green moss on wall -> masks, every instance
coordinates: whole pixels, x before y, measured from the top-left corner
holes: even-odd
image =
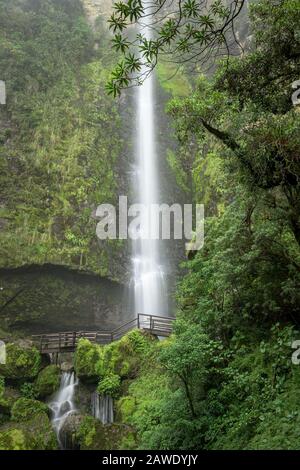
[[[42,6],[37,2],[11,0],[10,4],[0,3],[0,16],[8,18],[0,27],[0,39],[3,46],[0,53],[0,66],[4,73],[1,78],[7,82],[8,105],[0,109],[0,122],[4,128],[0,142],[1,205],[0,214],[0,267],[12,267],[28,264],[61,264],[94,272],[103,276],[117,277],[110,263],[110,256],[114,251],[118,252],[121,244],[99,244],[96,237],[96,220],[92,215],[98,205],[104,202],[111,203],[115,201],[117,184],[115,167],[122,143],[120,136],[120,123],[117,104],[105,93],[105,85],[109,71],[109,63],[104,59],[103,48],[106,44],[106,32],[102,31],[100,35],[103,39],[98,50],[94,49],[94,34],[99,36],[99,31],[93,33],[86,22],[80,0],[59,3],[54,0],[46,0]]]
[[[166,62],[159,62],[156,69],[159,82],[163,89],[169,93],[174,97],[184,97],[188,95],[191,90],[191,86],[188,80],[182,67],[175,64],[170,63]]]

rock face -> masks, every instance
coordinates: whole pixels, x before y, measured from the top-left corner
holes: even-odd
[[[59,432],[60,440],[62,444],[64,449],[69,449],[67,450],[75,449],[79,449],[80,447],[78,440],[78,436],[77,436],[79,429],[81,423],[83,419],[83,416],[75,412],[68,415],[63,424]]]
[[[113,4],[112,0],[82,0],[83,5],[88,19],[91,24],[94,25],[96,20],[99,16],[104,19],[107,19],[110,15],[112,11],[112,4]]]
[[[0,270],[0,280],[2,287],[0,294],[2,306],[12,298],[3,311],[3,317],[11,330],[22,330],[31,334],[47,332],[89,330],[110,329],[120,324],[127,317],[122,304],[124,287],[118,283],[92,275],[84,274],[68,270],[67,268],[48,266],[41,267],[35,266],[11,270]]]

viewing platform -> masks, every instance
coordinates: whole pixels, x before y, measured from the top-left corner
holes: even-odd
[[[125,323],[119,327],[111,331],[79,331],[75,332],[71,331],[45,334],[36,335],[32,336],[36,346],[42,354],[47,354],[69,352],[74,352],[76,348],[77,344],[80,339],[85,338],[94,343],[101,344],[107,344],[119,339],[132,329],[139,329],[145,331],[155,336],[168,337],[172,332],[172,327],[174,319],[176,318],[142,314],[138,314],[138,316],[132,320]]]

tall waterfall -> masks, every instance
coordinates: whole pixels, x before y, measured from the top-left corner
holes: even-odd
[[[74,372],[66,372],[62,374],[60,387],[58,391],[54,396],[52,400],[49,404],[49,406],[53,413],[52,418],[52,424],[57,436],[60,447],[63,447],[62,437],[60,432],[63,424],[66,419],[72,412],[77,411],[74,402],[74,396],[75,388],[78,383],[75,376]]]
[[[151,204],[159,203],[159,186],[158,153],[156,142],[155,113],[154,109],[155,103],[154,76],[151,74],[142,85],[136,88],[136,106],[137,110],[136,135],[136,171],[133,183],[138,202],[149,209]],[[143,237],[133,241],[133,274],[134,294],[135,314],[141,313],[157,315],[167,315],[167,302],[163,268],[161,264],[160,241]],[[159,221],[148,212],[148,233],[158,230]],[[150,29],[148,28],[145,35],[151,38]]]
[[[113,404],[113,400],[111,397],[107,396],[102,397],[96,392],[95,391],[92,395],[92,414],[94,417],[102,422],[102,424],[106,424],[113,423],[114,419]]]

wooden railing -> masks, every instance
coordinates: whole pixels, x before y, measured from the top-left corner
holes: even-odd
[[[77,344],[80,339],[85,338],[92,342],[100,344],[106,344],[118,340],[129,331],[136,328],[147,331],[152,334],[158,336],[166,337],[170,335],[172,331],[172,324],[175,318],[157,316],[153,315],[139,314],[137,317],[130,321],[111,331],[95,331],[97,332],[81,331],[75,332],[71,331],[46,334],[34,335],[33,339],[41,353],[73,352],[76,348]]]

